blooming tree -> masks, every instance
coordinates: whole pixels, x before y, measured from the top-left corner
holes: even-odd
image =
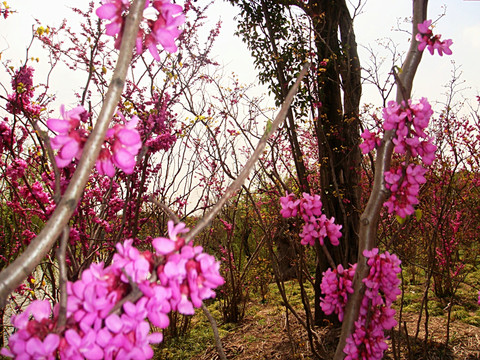
[[[91,131],[88,122],[93,115],[82,104],[68,111],[63,104],[60,109],[61,118],[49,118],[45,124],[54,135],[43,140],[56,174],[44,172],[40,175],[56,185],[55,193],[48,193],[38,181],[29,186],[27,168],[32,164],[18,157],[9,163],[4,176],[13,186],[23,184],[13,196],[25,197],[30,207],[16,210],[27,212],[36,204],[41,208],[40,217],[47,223],[38,236],[26,229],[23,235],[30,244],[16,260],[0,274],[0,299],[4,304],[7,297],[35,267],[60,237],[59,262],[63,292],[60,303],[53,305],[47,300],[34,300],[24,311],[11,318],[16,331],[10,338],[9,347],[2,349],[2,355],[18,358],[120,359],[124,358],[147,359],[154,355],[150,345],[162,341],[162,333],[150,332],[150,323],[161,329],[169,325],[168,315],[172,310],[189,316],[206,300],[215,296],[214,289],[225,283],[219,271],[219,263],[200,246],[193,245],[193,239],[241,185],[254,163],[261,155],[269,136],[286,116],[295,91],[308,68],[304,69],[289,93],[281,91],[285,101],[279,116],[267,129],[245,167],[227,189],[214,182],[207,183],[225,194],[192,232],[182,223],[168,222],[168,237],[150,237],[152,250],[139,251],[133,238],[115,244],[116,251],[110,264],[91,262],[86,269],[78,269],[77,280],[67,281],[65,271],[65,242],[78,239],[76,230],[69,228],[68,221],[75,212],[93,166],[101,177],[100,183],[105,185],[119,173],[134,175],[140,156],[170,147],[175,141],[165,130],[165,99],[157,99],[155,110],[148,114],[129,114],[124,104],[117,109],[133,51],[140,57],[147,49],[156,61],[161,61],[158,45],[171,54],[177,50],[176,40],[180,35],[185,16],[181,7],[166,0],[138,0],[132,4],[127,0],[104,0],[96,12],[99,18],[110,21],[106,26],[106,34],[115,37],[115,48],[120,50],[119,59],[95,126]],[[396,325],[392,305],[399,294],[400,260],[393,254],[380,252],[377,245],[376,229],[382,206],[402,219],[415,213],[421,185],[425,184],[426,167],[434,162],[436,147],[427,129],[433,110],[425,97],[417,101],[410,99],[413,78],[424,50],[449,55],[452,42],[432,33],[430,20],[426,20],[426,2],[415,1],[413,16],[413,41],[401,73],[396,76],[398,92],[396,101],[390,101],[383,111],[383,129],[375,133],[365,130],[361,136],[364,141],[359,147],[364,154],[376,151],[375,179],[373,189],[360,222],[358,263],[347,265],[335,264],[328,248],[342,245],[342,227],[324,213],[320,195],[309,193],[308,182],[302,184],[302,198],[298,199],[290,192],[280,199],[282,217],[302,220],[301,244],[321,247],[331,268],[324,272],[320,287],[323,297],[317,301],[327,315],[335,314],[344,323],[335,359],[381,359],[387,346],[385,332]],[[8,96],[7,111],[14,115],[23,114],[34,120],[40,116],[41,106],[33,101],[33,69],[25,66],[15,72],[12,82],[13,93]],[[20,129],[22,135],[17,139],[15,129],[0,121],[0,151],[21,152],[28,134],[26,127]],[[329,59],[323,59],[315,70],[320,74],[328,72]],[[141,15],[147,8],[154,18],[145,18]],[[228,233],[233,230],[230,223],[222,221]],[[73,173],[72,177],[59,177],[60,172]],[[323,108],[324,103],[314,102],[314,109]],[[297,171],[305,171],[304,164],[297,164]],[[111,192],[120,188],[111,181]],[[321,109],[319,115],[329,114],[329,109]],[[298,146],[291,137],[292,148]],[[36,131],[42,130],[35,121]],[[1,12],[6,18],[7,8]]]
[[[440,41],[440,36],[434,36],[429,27],[432,21],[422,19],[425,15],[420,4],[414,4],[414,32],[416,41],[412,41],[410,52],[403,66],[407,70],[396,76],[398,91],[397,101],[390,101],[383,111],[383,138],[379,137],[380,131],[375,134],[366,129],[361,136],[364,140],[360,147],[365,155],[376,148],[377,156],[375,181],[367,206],[361,219],[358,263],[346,270],[340,263],[334,270],[326,270],[320,287],[324,296],[321,305],[322,309],[328,315],[335,312],[343,323],[341,338],[334,359],[381,359],[387,347],[384,332],[396,326],[395,310],[390,307],[400,292],[398,286],[400,282],[396,275],[400,272],[400,262],[397,257],[386,252],[380,255],[376,243],[376,228],[382,204],[387,207],[389,213],[393,213],[402,219],[415,213],[414,206],[418,204],[420,186],[426,182],[425,176],[426,170],[421,164],[430,165],[434,162],[436,146],[426,130],[433,112],[426,98],[422,98],[417,104],[408,98],[411,90],[411,83],[423,51],[428,45],[431,55],[436,48],[440,56],[444,54],[451,54],[451,40]],[[327,223],[322,215],[320,197],[305,194],[303,199],[296,201],[291,193],[280,200],[282,208],[281,212],[284,217],[301,216],[305,222],[301,236],[303,244],[313,244],[317,240],[325,251],[324,238],[328,236],[332,245],[338,245],[341,226],[335,226],[332,219]],[[392,159],[393,151],[396,155]]]

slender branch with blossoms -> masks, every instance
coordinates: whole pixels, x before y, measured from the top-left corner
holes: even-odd
[[[384,351],[388,348],[384,331],[392,329],[397,323],[394,317],[396,311],[391,307],[401,292],[399,288],[400,280],[396,275],[401,271],[399,259],[394,255],[387,252],[380,254],[377,247],[369,251],[365,250],[363,254],[367,259],[370,270],[368,276],[361,281],[365,286],[365,294],[362,300],[359,316],[356,322],[354,331],[347,339],[347,344],[344,350],[347,360],[360,359],[382,359]],[[327,271],[324,275],[321,285],[321,291],[326,296],[322,300],[321,309],[328,315],[334,313],[338,315],[339,320],[343,322],[344,312],[349,297],[354,291],[352,284],[356,267],[356,263],[348,269],[344,269],[340,264],[336,269]]]
[[[416,105],[409,99],[407,105],[403,100],[401,104],[391,100],[383,111],[384,122],[383,127],[385,131],[393,130],[395,134],[392,139],[395,153],[405,156],[407,160],[396,166],[390,168],[385,174],[385,188],[390,191],[390,196],[384,204],[388,209],[388,213],[396,213],[399,217],[403,218],[414,213],[414,205],[419,203],[418,197],[421,185],[426,182],[425,175],[426,170],[422,165],[406,162],[418,157],[426,165],[432,165],[437,147],[433,143],[433,138],[428,136],[426,132],[430,118],[433,112],[426,98],[422,98]],[[362,134],[364,141],[360,146],[364,154],[368,153],[383,143],[378,136],[366,129]]]
[[[356,359],[366,355],[355,351],[353,346],[361,343],[368,347],[367,333],[364,328],[359,334],[357,330],[357,323],[364,315],[362,311],[366,292],[368,287],[364,281],[372,270],[372,265],[368,257],[377,242],[377,227],[381,210],[384,204],[389,206],[389,212],[397,211],[403,217],[412,211],[418,192],[417,188],[424,180],[424,169],[408,163],[411,156],[419,155],[424,162],[431,162],[434,148],[424,132],[427,125],[431,110],[425,100],[414,106],[409,100],[412,89],[413,80],[422,56],[423,42],[434,41],[431,37],[427,38],[422,37],[422,46],[417,45],[417,41],[411,41],[407,56],[403,64],[401,73],[396,77],[397,87],[397,97],[396,102],[391,102],[384,112],[385,126],[383,139],[379,141],[376,134],[366,133],[362,136],[366,143],[361,149],[365,153],[378,146],[375,167],[375,176],[372,191],[360,221],[358,262],[353,280],[353,292],[349,298],[345,310],[340,339],[334,356],[334,360],[349,359]],[[427,7],[427,0],[414,0],[412,17],[413,37],[418,39],[424,30]],[[407,156],[400,169],[390,169],[393,150]],[[448,54],[451,41],[436,45],[440,55],[444,53]],[[363,358],[372,359],[379,358],[380,351],[375,351]]]

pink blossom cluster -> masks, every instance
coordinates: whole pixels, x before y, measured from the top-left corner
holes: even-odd
[[[365,285],[366,290],[361,305],[358,319],[355,323],[355,328],[351,336],[347,339],[344,351],[346,360],[362,359],[375,360],[381,360],[384,352],[388,347],[385,341],[385,336],[384,331],[392,329],[397,323],[394,317],[396,311],[390,307],[401,292],[399,288],[400,280],[396,275],[401,272],[400,265],[400,260],[394,255],[387,252],[379,254],[379,249],[375,248],[370,251],[365,250],[363,254],[368,259],[367,264],[371,267],[368,276],[362,280]]]
[[[131,120],[127,122],[121,113],[117,113],[123,121],[125,125],[117,124],[107,130],[105,141],[96,162],[96,168],[100,175],[107,175],[111,177],[115,176],[115,169],[114,165],[128,174],[132,174],[136,163],[135,156],[137,155],[142,145],[141,139],[137,129],[137,125],[139,120],[137,116],[133,116]],[[66,167],[71,164],[72,159],[80,159],[83,149],[88,137],[88,132],[80,125],[88,119],[88,114],[83,106],[79,106],[69,111],[65,111],[63,104],[60,109],[63,119],[56,119],[52,118],[48,119],[47,124],[50,130],[57,132],[57,134],[51,141],[52,147],[59,150],[56,159],[57,166],[61,168]]]
[[[393,139],[395,146],[395,152],[402,154],[410,154],[414,157],[419,156],[425,164],[430,165],[433,163],[436,146],[432,143],[433,139],[425,132],[433,112],[427,98],[421,98],[419,102],[415,104],[409,99],[406,105],[404,101],[400,104],[394,101],[389,101],[387,107],[383,109],[384,130],[395,130],[395,135]],[[364,140],[360,147],[365,154],[381,145],[381,140],[378,133],[375,134],[366,129],[361,136]]]
[[[419,103],[414,104],[410,98],[407,105],[403,101],[401,105],[391,100],[383,111],[384,124],[383,126],[385,130],[395,130],[395,136],[392,141],[395,145],[395,152],[402,154],[410,153],[413,157],[419,156],[426,165],[430,165],[433,163],[436,146],[432,143],[433,139],[427,135],[426,130],[433,112],[427,98],[421,98]]]
[[[284,218],[296,217],[299,213],[305,222],[300,236],[302,245],[314,245],[316,239],[318,239],[321,245],[324,245],[324,239],[328,237],[332,245],[339,246],[339,238],[342,236],[341,231],[342,225],[334,224],[335,218],[333,217],[329,219],[322,212],[322,203],[319,195],[311,195],[303,192],[303,198],[295,201],[295,195],[287,193],[285,197],[280,197],[280,203],[282,208],[280,212]]]
[[[7,167],[5,173],[5,174],[10,180],[10,181],[14,182],[23,177],[27,168],[28,165],[25,160],[18,158],[19,159],[14,159]]]
[[[219,272],[219,264],[214,257],[203,252],[203,247],[187,244],[180,235],[189,230],[181,223],[175,226],[172,221],[168,223],[169,238],[154,238],[152,244],[155,252],[146,251],[142,252],[132,246],[133,240],[127,240],[122,244],[117,244],[117,250],[111,266],[105,268],[103,263],[91,265],[89,269],[83,272],[79,280],[67,284],[68,299],[66,312],[67,320],[64,328],[57,328],[59,308],[56,304],[51,316],[51,306],[48,300],[32,302],[22,314],[12,316],[12,323],[18,330],[10,337],[9,348],[2,348],[1,354],[10,357],[25,359],[54,359],[58,357],[67,359],[150,359],[154,355],[150,345],[163,341],[162,333],[150,333],[150,323],[159,328],[166,328],[169,324],[168,312],[175,311],[190,315],[194,313],[194,307],[200,307],[204,299],[215,297],[213,289],[225,283]],[[135,292],[139,292],[138,300],[128,301]]]
[[[330,269],[323,273],[322,281],[320,287],[321,291],[325,296],[325,298],[321,298],[321,307],[324,313],[327,315],[334,313],[338,315],[339,321],[343,322],[344,312],[348,300],[348,296],[354,292],[353,285],[353,279],[356,268],[356,264],[345,270],[340,263],[333,271]]]
[[[97,171],[102,175],[106,175],[113,177],[115,173],[114,165],[122,170],[127,174],[132,174],[136,163],[135,157],[141,148],[142,144],[140,136],[137,127],[139,120],[138,116],[133,116],[131,120],[127,122],[121,113],[118,113],[125,125],[116,124],[114,127],[109,129],[106,134],[106,140],[98,158],[96,164]]]
[[[6,105],[6,110],[12,114],[19,114],[23,112],[27,113],[31,116],[37,116],[40,114],[41,108],[38,104],[33,103],[31,100],[34,94],[33,79],[33,75],[34,69],[31,67],[23,66],[17,70],[12,78],[11,84],[14,91],[14,93],[8,95],[8,102]]]
[[[443,57],[443,54],[449,55],[453,54],[450,48],[453,42],[450,38],[441,42],[441,35],[433,35],[431,28],[432,20],[426,20],[422,23],[417,25],[418,32],[415,38],[419,42],[418,49],[419,51],[423,51],[427,47],[431,54],[433,55],[436,48],[439,55]]]
[[[413,103],[411,99],[400,104],[391,100],[383,111],[384,122],[383,127],[386,131],[394,130],[395,132],[392,140],[395,145],[394,152],[413,158],[418,157],[427,165],[431,165],[434,160],[436,148],[431,137],[425,132],[433,112],[426,98],[421,98],[418,103]],[[414,205],[418,204],[418,196],[421,184],[426,182],[424,175],[426,170],[420,165],[402,163],[398,166],[393,166],[384,175],[386,188],[391,192],[389,199],[384,203],[390,213],[394,213],[403,218],[414,213]],[[378,135],[366,130],[361,135],[364,141],[360,146],[363,153],[367,153],[382,144]]]
[[[414,206],[419,203],[418,197],[420,189],[420,185],[426,182],[425,176],[426,169],[420,165],[410,164],[405,168],[404,164],[397,167],[391,167],[385,174],[385,186],[390,192],[390,197],[384,204],[388,209],[388,213],[396,213],[399,217],[404,218],[408,215],[412,215],[415,211]]]
[[[376,134],[371,132],[367,129],[365,129],[361,135],[361,138],[364,140],[359,146],[363,154],[366,154],[373,150],[381,145],[381,140],[379,136],[379,130]]]
[[[419,103],[414,104],[410,99],[407,106],[404,102],[400,105],[394,101],[390,101],[383,112],[385,130],[395,130],[395,134],[392,141],[395,145],[395,152],[402,155],[408,155],[412,157],[420,157],[423,163],[427,165],[431,165],[434,159],[436,147],[433,143],[433,139],[427,135],[426,130],[433,112],[426,98],[421,98]],[[414,213],[414,205],[418,204],[418,196],[421,184],[426,183],[425,174],[427,170],[420,165],[402,163],[399,167],[393,167],[385,173],[385,182],[386,188],[392,193],[384,205],[387,206],[389,213],[394,213],[403,218]]]
[[[3,121],[0,121],[0,155],[2,154],[6,146],[8,148],[12,147],[13,140],[12,137],[12,131],[10,127],[7,122]]]
[[[172,128],[175,121],[171,118],[175,117],[167,110],[171,96],[166,92],[161,98],[155,94],[153,103],[155,107],[148,117],[142,123],[139,129],[139,131],[143,138],[147,138],[145,145],[150,153],[154,153],[163,150],[167,150],[176,142],[177,138],[172,132]]]
[[[182,31],[178,29],[185,21],[182,7],[176,4],[172,4],[169,0],[147,0],[144,8],[155,11],[156,20],[144,19],[137,34],[136,47],[137,54],[141,54],[147,48],[157,61],[161,61],[156,44],[160,44],[167,52],[173,53],[177,51],[177,47],[174,40],[179,37]],[[130,0],[103,0],[103,5],[99,7],[96,11],[97,16],[102,19],[106,19],[112,21],[106,27],[106,34],[112,36],[116,36],[115,47],[119,50],[123,34],[126,16],[130,7]]]
[[[79,106],[69,111],[65,111],[64,105],[61,105],[60,112],[63,119],[59,119],[51,118],[47,120],[47,125],[50,130],[57,132],[57,134],[51,141],[52,149],[58,149],[59,151],[55,159],[58,167],[62,168],[68,166],[74,158],[75,159],[79,160],[83,151],[83,148],[88,136],[87,131],[80,127],[81,122],[85,122],[87,117],[87,113],[83,106]]]

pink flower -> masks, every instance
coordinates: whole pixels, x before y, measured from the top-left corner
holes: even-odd
[[[56,137],[51,140],[52,148],[55,149],[60,149],[56,157],[57,166],[61,168],[68,166],[71,162],[73,158],[80,159],[87,137],[86,132],[84,129],[79,128],[80,122],[84,120],[87,115],[86,111],[81,105],[69,111],[66,112],[63,104],[60,109],[63,119],[55,119],[51,118],[47,120],[47,125],[49,129],[58,133]]]
[[[171,220],[167,223],[169,238],[160,237],[152,240],[152,246],[154,247],[158,254],[165,255],[169,254],[175,251],[180,249],[184,244],[184,240],[178,237],[181,234],[189,232],[189,228],[186,228],[185,224],[180,222],[179,224],[175,225],[175,223]]]
[[[165,287],[156,285],[152,285],[148,286],[144,284],[140,284],[139,286],[141,290],[145,295],[148,300],[146,304],[147,314],[148,318],[154,326],[161,328],[166,328],[169,324],[169,319],[168,314],[171,310],[171,308],[169,300],[171,296],[171,290]]]
[[[429,51],[433,55],[436,48],[439,55],[443,57],[443,54],[450,55],[452,54],[450,47],[453,43],[451,39],[448,39],[444,41],[440,41],[441,35],[434,35],[430,27],[432,23],[432,20],[426,20],[421,24],[417,24],[418,32],[415,38],[419,42],[418,49],[419,51],[423,51],[427,46]]]
[[[141,54],[146,47],[156,60],[160,62],[160,57],[156,46],[159,44],[167,51],[171,53],[178,51],[174,39],[178,38],[182,31],[177,28],[185,22],[185,17],[183,13],[183,8],[179,5],[170,3],[170,0],[146,1],[146,8],[150,6],[155,9],[157,18],[154,20],[144,20],[137,34],[136,47],[137,54]],[[130,6],[129,0],[103,0],[103,5],[96,10],[97,16],[102,19],[112,20],[106,27],[106,34],[112,36],[116,36],[115,44],[115,48],[119,49],[122,38],[126,15]]]
[[[153,57],[158,61],[161,61],[155,44],[160,44],[168,52],[173,53],[177,51],[177,47],[174,40],[183,32],[177,28],[185,22],[185,18],[181,5],[171,4],[169,0],[157,0],[153,2],[153,6],[159,13],[157,20],[151,26],[151,32],[145,37],[145,45],[149,50]]]
[[[118,124],[107,131],[106,138],[106,142],[107,146],[102,149],[96,163],[96,170],[102,175],[113,176],[115,172],[113,164],[128,174],[132,174],[136,163],[135,156],[137,155],[142,145],[141,139],[138,130],[136,128],[139,120],[137,116],[133,116],[131,120],[127,122],[121,113],[117,113],[124,121],[125,125]]]
[[[454,42],[450,39],[448,39],[444,41],[440,41],[440,35],[438,35],[438,39],[435,43],[434,42],[433,49],[436,49],[439,55],[442,56],[444,55],[442,54],[451,55],[452,53],[450,47],[453,43]],[[432,53],[433,53],[433,51],[429,51]]]
[[[423,34],[427,34],[427,35],[432,33],[432,31],[430,29],[430,25],[432,24],[432,20],[426,20],[422,23],[417,24],[418,31]]]
[[[300,203],[300,200],[295,200],[295,195],[286,193],[286,197],[280,197],[280,204],[282,208],[280,212],[283,217],[285,218],[294,217],[296,216],[298,211],[298,207]]]
[[[320,195],[311,195],[307,193],[303,193],[303,199],[300,200],[300,211],[303,218],[307,221],[313,216],[317,217],[322,215],[322,207],[323,205],[320,199]]]
[[[96,343],[97,333],[93,330],[88,330],[84,335],[82,331],[80,335],[77,331],[72,329],[68,329],[65,333],[65,338],[67,345],[62,352],[63,358],[76,359],[100,360],[104,358],[104,354],[102,348]]]
[[[348,300],[348,296],[354,292],[353,285],[353,278],[356,267],[356,263],[346,271],[340,263],[335,270],[328,269],[323,275],[322,281],[320,285],[321,292],[325,295],[325,298],[321,298],[321,307],[325,314],[329,315],[333,313],[337,314],[339,321],[343,321],[344,311],[346,304]]]
[[[130,0],[103,0],[103,5],[96,10],[97,16],[101,19],[107,19],[112,21],[106,25],[106,34],[110,36],[118,36],[115,42],[115,48],[119,49],[120,47],[125,19],[125,15],[130,6]]]
[[[102,148],[96,161],[96,168],[97,170],[100,175],[106,175],[110,177],[114,177],[115,175],[115,168],[113,164],[112,157],[112,156],[109,150],[105,148]]]
[[[17,315],[12,316],[12,323],[18,330],[9,337],[9,349],[4,348],[0,351],[2,355],[19,359],[56,359],[56,355],[60,342],[60,336],[51,332],[54,326],[54,323],[51,318],[51,304],[46,299],[45,301],[35,300],[26,308],[24,312]],[[33,315],[33,319],[29,318]]]
[[[122,244],[118,243],[116,246],[117,252],[114,256],[113,259],[112,269],[117,269],[120,274],[120,279],[125,283],[129,283],[129,280],[124,273],[125,272],[129,275],[130,279],[136,283],[140,283],[148,279],[150,272],[150,263],[144,255],[136,248],[132,246],[133,242],[133,239],[128,239]]]
[[[363,154],[366,154],[381,145],[381,140],[378,136],[378,134],[371,133],[368,129],[365,129],[361,136],[364,140],[365,141],[361,144],[359,146]]]

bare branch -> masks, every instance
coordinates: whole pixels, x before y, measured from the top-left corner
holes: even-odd
[[[67,299],[67,280],[66,252],[67,242],[69,238],[70,230],[69,226],[65,226],[62,235],[60,239],[60,245],[57,251],[57,257],[59,268],[59,280],[60,302],[60,307],[57,324],[57,329],[63,329],[66,323]]]
[[[208,226],[218,213],[226,202],[242,185],[248,176],[251,170],[256,162],[262,154],[267,144],[269,137],[276,131],[279,126],[285,119],[290,106],[303,78],[310,68],[310,63],[306,63],[289,92],[283,103],[280,111],[273,122],[270,128],[267,127],[254,152],[238,176],[227,189],[225,193],[217,203],[200,221],[185,237],[186,242],[190,241],[202,231],[207,226]]]
[[[219,334],[217,325],[215,320],[203,302],[202,305],[202,309],[204,312],[211,325],[213,332],[217,349],[218,354],[220,359],[223,360],[227,360],[226,356],[224,352],[223,348]]]

